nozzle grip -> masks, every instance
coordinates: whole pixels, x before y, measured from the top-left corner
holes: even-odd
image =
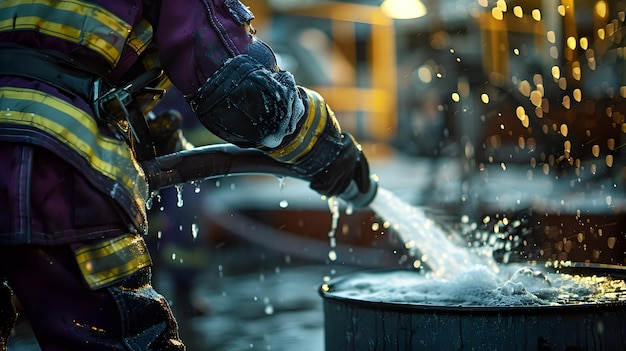
[[[355,181],[351,182],[347,189],[342,193],[338,197],[356,207],[361,208],[367,207],[374,199],[377,193],[378,189],[378,177],[375,175],[370,175],[370,186],[368,191],[364,193],[360,192]]]

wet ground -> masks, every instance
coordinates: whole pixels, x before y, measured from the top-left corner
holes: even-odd
[[[213,252],[212,269],[200,276],[192,295],[205,299],[209,306],[209,311],[206,315],[179,319],[182,337],[190,350],[236,351],[241,350],[303,350],[324,351],[324,329],[323,300],[318,291],[325,278],[346,274],[363,268],[342,265],[328,264],[303,259],[265,247],[239,242],[236,247],[220,247]],[[166,296],[173,296],[171,281],[162,271],[158,277],[158,285]],[[174,301],[173,310],[180,316],[185,314],[180,311],[181,306]]]
[[[322,300],[318,293],[321,278],[328,273],[328,268],[321,266],[303,266],[297,267],[283,268],[278,272],[259,273],[236,277],[225,277],[206,290],[212,307],[211,315],[181,321],[183,336],[191,350],[324,350],[324,337]]]

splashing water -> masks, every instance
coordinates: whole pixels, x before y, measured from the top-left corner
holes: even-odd
[[[432,275],[443,278],[449,278],[473,266],[482,265],[490,267],[497,272],[496,264],[489,253],[473,251],[466,247],[459,246],[450,240],[448,233],[427,216],[425,212],[421,209],[410,205],[401,200],[390,191],[379,187],[378,192],[370,207],[376,214],[392,224],[394,231],[404,243],[409,255],[415,258],[414,266],[417,267],[423,264],[432,269]]]
[[[184,184],[176,184],[175,186],[177,197],[177,207],[181,208],[184,204],[183,197],[183,190]]]
[[[336,246],[336,240],[335,233],[337,229],[340,214],[339,207],[339,200],[335,197],[330,197],[328,200],[328,204],[331,215],[331,227],[328,233],[330,248],[328,256],[331,261],[335,261],[337,258],[337,254],[335,250]]]
[[[413,303],[443,306],[538,306],[588,303],[623,302],[626,298],[626,281],[607,277],[595,277],[575,276],[558,272],[552,273],[539,267],[531,268],[521,264],[498,265],[493,258],[489,247],[478,248],[459,245],[453,239],[454,234],[445,230],[427,215],[424,210],[407,204],[388,190],[380,188],[370,207],[378,216],[391,223],[395,233],[404,243],[409,255],[420,262],[414,266],[427,265],[432,271],[425,274],[414,271],[402,270],[379,272],[363,272],[332,285],[324,284],[321,289],[334,295],[376,302]]]
[[[194,187],[194,193],[199,194],[201,191],[202,180],[193,180],[195,181],[191,181],[191,183]]]
[[[197,224],[196,223],[192,223],[192,227],[191,228],[193,241],[195,241],[197,239],[199,231],[199,228]]]
[[[330,286],[326,285],[325,291],[331,291],[334,296],[376,302],[386,302],[440,306],[539,306],[614,303],[626,300],[626,281],[609,277],[585,276],[557,273],[545,273],[516,264],[504,267],[498,276],[484,266],[475,266],[459,274],[453,280],[430,279],[416,272],[403,270],[388,272],[361,272]]]

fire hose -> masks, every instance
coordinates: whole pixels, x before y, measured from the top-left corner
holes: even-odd
[[[222,177],[231,175],[264,174],[297,178],[304,180],[311,180],[299,174],[287,164],[275,160],[256,149],[244,149],[231,144],[218,144],[198,147],[190,150],[184,150],[171,154],[160,156],[142,163],[151,191],[153,191],[188,182]],[[355,181],[338,197],[356,207],[367,207],[375,198],[378,188],[378,178],[372,174],[370,189],[365,193],[360,192]]]

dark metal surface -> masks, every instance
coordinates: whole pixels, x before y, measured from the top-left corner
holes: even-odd
[[[349,274],[329,282],[330,291],[319,291],[324,300],[325,330],[325,346],[327,351],[368,350],[581,350],[622,350],[626,348],[626,302],[539,306],[439,306],[416,303],[395,303],[366,301],[361,299],[340,297],[333,294],[333,285],[351,279]],[[621,267],[583,265],[579,270],[575,267],[566,269],[572,274],[608,276],[618,279],[626,278],[626,271]]]

